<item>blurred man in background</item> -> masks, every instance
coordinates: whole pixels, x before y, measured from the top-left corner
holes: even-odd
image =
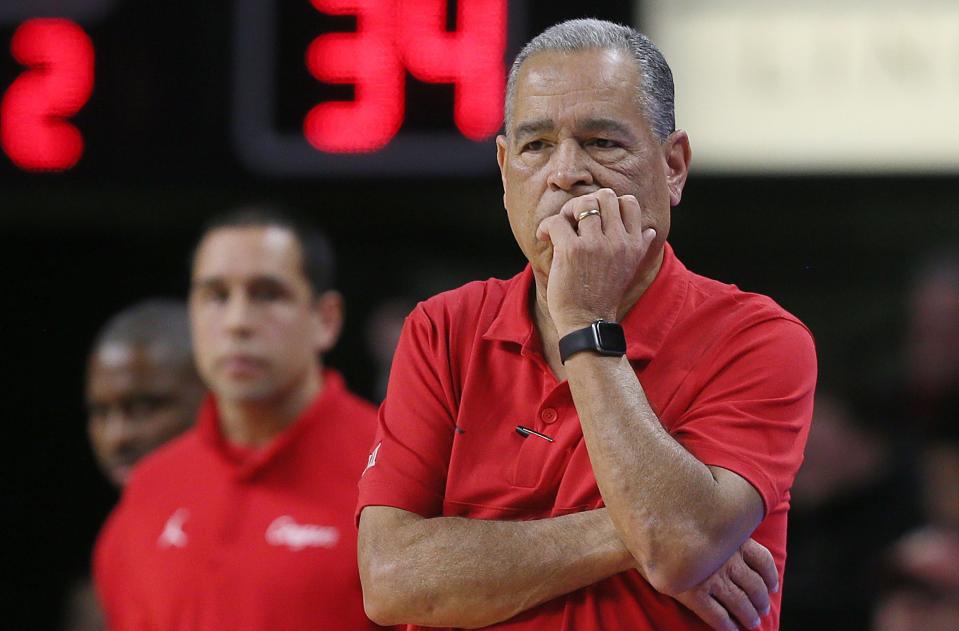
[[[928,523],[959,531],[959,247],[931,255],[922,266],[914,281],[908,301],[908,321],[904,352],[905,368],[904,388],[905,392],[901,413],[909,429],[919,436],[919,462],[923,488],[923,505]]]
[[[946,423],[957,422],[956,415],[959,411],[959,247],[932,255],[925,261],[913,282],[907,304],[907,327],[904,353],[905,375],[904,384],[907,396],[907,412],[913,420],[913,425],[922,430],[938,431],[936,426]]]
[[[125,485],[136,462],[192,425],[205,389],[196,373],[191,350],[189,324],[186,304],[181,300],[154,298],[133,305],[112,316],[96,335],[88,360],[85,391],[88,414],[87,431],[97,463],[109,481],[120,490]],[[65,631],[91,631],[104,628],[103,618],[89,579],[82,579],[71,588],[67,598],[64,620]]]
[[[277,212],[252,207],[210,223],[194,251],[189,306],[197,368],[212,394],[203,404],[196,427],[149,457],[138,469],[100,536],[95,555],[95,576],[110,626],[113,630],[174,629],[249,631],[374,628],[364,614],[356,562],[356,537],[352,517],[357,481],[365,463],[375,424],[375,408],[350,393],[338,373],[324,367],[323,356],[338,341],[343,319],[342,297],[333,288],[333,254],[324,236]]]
[[[907,303],[908,318],[904,352],[904,394],[900,413],[903,433],[910,432],[918,439],[917,451],[924,525],[904,536],[886,552],[883,592],[874,609],[873,631],[952,631],[959,628],[959,248],[954,247],[928,257],[915,278]]]
[[[869,627],[877,586],[875,581],[879,552],[920,522],[919,491],[912,459],[902,448],[902,427],[890,427],[875,404],[877,397],[872,390],[858,398],[840,394],[838,390],[821,388],[817,391],[815,411],[804,462],[792,490],[789,530],[789,588],[783,595],[782,631],[804,631],[825,625],[845,631],[866,631]]]
[[[959,531],[934,526],[918,530],[905,537],[887,552],[885,570],[882,575],[885,585],[874,611],[873,631],[954,631],[959,628]]]
[[[86,388],[89,437],[99,466],[110,481],[119,488],[126,484],[134,465],[144,456],[191,426],[205,390],[196,373],[191,350],[189,324],[186,306],[182,301],[153,299],[132,306],[113,317],[98,334],[89,358]]]

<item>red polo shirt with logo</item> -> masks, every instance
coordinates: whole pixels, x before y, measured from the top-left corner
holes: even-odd
[[[603,507],[567,382],[558,382],[547,365],[530,314],[533,275],[529,267],[512,279],[476,282],[421,303],[408,318],[396,353],[369,465],[361,480],[357,515],[368,505],[389,505],[430,517],[445,516],[503,520],[541,519]],[[658,418],[671,435],[700,461],[736,472],[756,487],[765,505],[765,518],[752,536],[772,551],[782,577],[785,560],[786,522],[790,487],[801,461],[811,416],[816,373],[815,351],[809,330],[772,300],[693,274],[684,267],[667,244],[663,264],[657,278],[623,320],[630,361]],[[655,591],[638,572],[630,570],[546,603],[494,627],[502,629],[564,629],[572,631],[671,631],[709,628],[678,602]],[[780,595],[775,593],[771,615],[764,618],[763,629],[778,629]],[[517,424],[550,436],[555,442],[516,433]]]
[[[138,467],[99,537],[94,554],[94,575],[111,631],[232,631],[359,630],[378,629],[364,614],[356,558],[356,534],[352,516],[357,497],[356,482],[365,465],[375,426],[375,408],[350,393],[337,373],[325,371],[322,391],[301,416],[270,444],[257,452],[228,445],[221,431],[214,398],[205,400],[196,427],[146,458]]]

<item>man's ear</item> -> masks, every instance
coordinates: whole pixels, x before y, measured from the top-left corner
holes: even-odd
[[[663,144],[667,185],[669,190],[671,206],[675,207],[681,202],[682,194],[689,171],[692,155],[688,134],[685,130],[675,130],[666,140]]]
[[[315,349],[321,356],[334,347],[341,333],[344,319],[344,303],[342,295],[338,291],[330,290],[321,294],[314,299],[312,308],[314,324],[313,331],[313,341]]]
[[[504,134],[500,134],[496,139],[496,162],[499,166],[499,177],[503,184],[503,208],[506,208],[506,162],[509,158],[507,154],[509,153],[509,139]]]
[[[504,135],[497,135],[496,142],[496,157],[500,172],[503,186],[504,194],[505,195],[506,180],[504,167],[507,159],[508,147],[508,138]]]

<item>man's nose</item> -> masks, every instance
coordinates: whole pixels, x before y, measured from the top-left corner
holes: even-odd
[[[125,450],[135,442],[136,433],[135,424],[128,413],[119,406],[114,406],[103,420],[103,430],[102,434],[104,443],[110,452],[114,453]]]
[[[228,302],[226,311],[225,324],[227,330],[232,333],[247,333],[251,327],[251,310],[253,306],[244,292],[231,292]]]
[[[566,191],[572,191],[578,187],[586,186],[591,187],[594,182],[589,166],[590,159],[581,145],[575,139],[566,139],[559,143],[550,157],[548,184],[553,188]]]

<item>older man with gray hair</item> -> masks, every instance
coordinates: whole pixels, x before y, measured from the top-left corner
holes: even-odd
[[[530,264],[514,278],[473,283],[423,302],[409,315],[397,350],[376,439],[359,489],[359,556],[367,613],[380,623],[469,628],[672,631],[690,629],[778,628],[779,578],[783,573],[789,489],[801,461],[811,415],[817,363],[809,330],[770,299],[696,275],[683,266],[667,242],[671,209],[680,202],[691,158],[688,135],[674,126],[672,76],[659,50],[632,28],[595,20],[574,20],[550,28],[527,45],[513,64],[508,86],[505,133],[496,140],[505,206],[514,237]]]

